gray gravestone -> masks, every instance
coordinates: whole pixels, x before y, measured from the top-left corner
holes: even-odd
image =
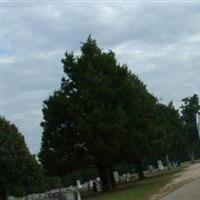
[[[126,176],[126,182],[129,182],[130,180],[130,173],[127,173]]]
[[[100,178],[98,176],[95,181],[96,185],[96,188],[97,192],[101,192],[102,191],[101,182]]]
[[[154,169],[152,165],[148,165],[150,166],[148,167],[150,172],[152,173]]]
[[[15,197],[14,196],[10,196],[6,199],[9,200],[15,200]]]
[[[64,198],[65,196],[65,200],[75,200],[75,196],[74,192],[69,192],[65,193]]]
[[[164,168],[163,164],[161,160],[158,160],[157,162],[159,170],[162,170],[160,171],[164,170]]]
[[[114,171],[113,173],[114,179],[116,182],[119,182],[119,175],[118,171]]]

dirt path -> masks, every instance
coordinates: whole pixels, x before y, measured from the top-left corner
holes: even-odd
[[[167,200],[184,200],[184,198],[180,197],[181,198],[175,197],[177,198],[167,198],[167,197],[162,199],[162,197],[166,196],[167,194],[176,192],[176,190],[175,189],[180,187],[181,186],[186,187],[186,189],[183,191],[188,191],[187,189],[187,185],[191,183],[192,186],[194,184],[193,181],[193,180],[198,179],[199,183],[200,181],[200,163],[196,164],[191,165],[182,172],[179,173],[174,175],[174,179],[172,179],[172,181],[163,188],[161,190],[158,194],[153,195],[150,199],[153,200],[160,200],[158,199]],[[200,200],[200,186],[199,188],[199,200]],[[192,194],[189,194],[189,196],[191,197],[190,195],[194,195]],[[189,185],[188,188],[192,187]],[[193,199],[187,199],[190,200],[195,200]],[[183,187],[179,188],[181,189]],[[186,184],[187,182],[188,184]],[[183,195],[185,195],[184,193]],[[195,195],[197,194],[193,194]],[[183,186],[184,185],[186,186]]]
[[[161,199],[162,200],[200,200],[200,177],[199,177],[195,179],[181,187],[177,189],[173,192]]]

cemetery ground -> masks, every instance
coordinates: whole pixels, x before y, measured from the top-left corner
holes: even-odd
[[[187,164],[189,163],[185,163],[180,167],[179,167],[161,172],[158,172],[146,175],[147,178],[141,181],[135,181],[131,183],[127,184],[119,185],[117,189],[111,192],[99,194],[100,195],[90,197],[88,198],[83,198],[86,200],[158,200],[182,186],[191,181],[197,177],[200,177],[200,165],[199,163],[191,165]]]

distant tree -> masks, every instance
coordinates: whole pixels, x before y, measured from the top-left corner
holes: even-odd
[[[166,155],[168,159],[168,155],[171,159],[177,159],[181,160],[185,158],[186,150],[186,137],[184,128],[182,120],[178,110],[174,107],[173,102],[171,102],[167,105],[161,103],[157,104],[157,120],[155,120],[159,123],[155,126],[157,130],[156,130],[160,136],[160,142],[161,140],[159,151],[157,151],[159,157],[160,156],[161,157],[165,155]]]
[[[170,136],[169,138],[168,145],[166,148],[166,154],[169,154],[170,158],[174,160],[186,160],[187,158],[187,153],[186,134],[183,122],[180,115],[179,110],[174,107],[173,102],[171,102],[167,105],[167,109],[166,113],[165,113],[169,122],[169,132]]]
[[[197,94],[194,94],[193,96],[185,98],[181,101],[183,101],[183,106],[182,104],[181,109],[182,117],[186,133],[187,140],[187,144],[188,150],[190,157],[192,163],[194,163],[195,157],[195,151],[197,151],[197,147],[199,146],[199,142],[198,131],[196,123],[196,114],[200,109],[199,99]]]
[[[28,193],[32,193],[38,191],[42,189],[40,173],[39,167],[34,157],[30,153],[24,141],[24,137],[20,134],[16,126],[7,121],[5,118],[0,118],[0,199],[5,200],[8,195],[13,195],[17,196],[24,195]]]
[[[143,163],[145,158],[150,156],[153,152],[152,151],[154,147],[152,142],[156,139],[154,130],[156,110],[155,106],[157,101],[155,97],[147,91],[146,87],[138,77],[133,74],[129,74],[131,83],[130,86],[131,88],[129,94],[125,99],[125,104],[124,102],[127,118],[125,137],[125,141],[123,149],[123,153],[122,158],[125,157],[129,160],[129,162],[135,163],[136,169],[140,179],[144,179],[143,167]]]
[[[128,139],[129,143],[126,144],[127,152],[126,154],[127,156],[129,151],[129,159],[134,161],[140,179],[144,178],[143,170],[144,168],[144,161],[154,161],[162,158],[169,157],[173,159],[180,159],[184,155],[185,157],[185,133],[183,128],[183,124],[178,111],[174,107],[172,101],[167,105],[160,103],[156,98],[151,95],[146,91],[143,96],[138,103],[138,113],[135,113],[136,117],[130,117],[131,120],[133,120],[131,124],[132,126],[132,130],[129,134]],[[130,108],[134,108],[132,105]]]

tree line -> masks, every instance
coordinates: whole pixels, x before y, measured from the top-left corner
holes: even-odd
[[[24,139],[15,126],[2,117],[0,121],[0,199],[5,199],[8,194],[20,195],[39,192],[54,187],[56,178],[51,179],[51,177],[64,177],[77,171],[83,169],[93,168],[97,170],[98,174],[101,179],[104,191],[113,189],[116,186],[112,172],[118,166],[124,162],[134,166],[141,180],[145,177],[143,171],[146,163],[151,163],[166,156],[173,160],[187,160],[189,157],[193,163],[195,158],[195,153],[199,153],[199,141],[195,115],[200,109],[198,94],[183,99],[183,103],[181,107],[181,112],[175,108],[172,101],[167,104],[162,103],[152,94],[147,89],[146,85],[133,73],[129,70],[127,65],[122,65],[117,62],[114,52],[110,51],[104,51],[98,47],[96,41],[89,36],[86,42],[81,44],[81,56],[76,56],[71,52],[66,52],[65,56],[62,60],[64,73],[60,87],[43,103],[43,121],[40,123],[43,129],[41,150],[39,156],[41,164],[38,164],[35,159],[30,153],[24,141]],[[58,180],[57,185],[61,184]],[[50,186],[46,183],[52,183]]]

